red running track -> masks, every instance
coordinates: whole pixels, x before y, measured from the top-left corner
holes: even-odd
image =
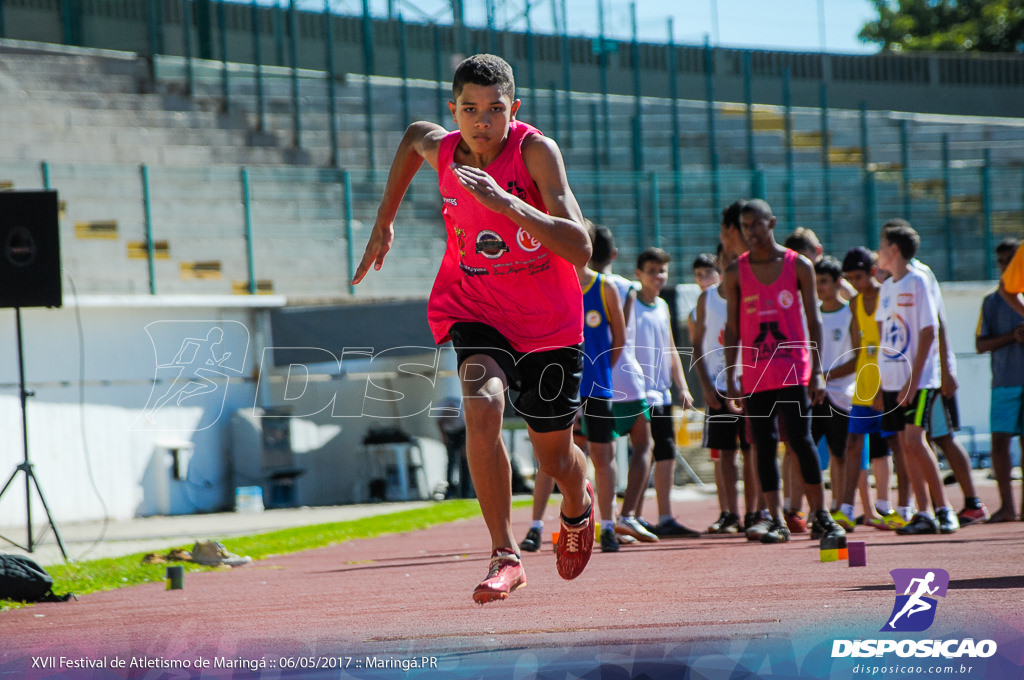
[[[798,534],[786,545],[760,545],[735,536],[709,536],[624,547],[613,555],[596,552],[582,577],[568,583],[557,576],[548,535],[541,552],[523,555],[529,584],[505,601],[480,607],[471,601],[472,590],[488,569],[488,539],[481,519],[472,519],[410,533],[362,540],[261,561],[247,567],[186,574],[185,588],[175,592],[153,583],[84,597],[78,602],[39,605],[0,614],[0,678],[83,678],[476,677],[682,677],[686,669],[700,677],[852,677],[851,667],[826,658],[834,640],[877,638],[893,606],[895,591],[889,571],[898,568],[942,568],[950,573],[949,593],[938,605],[935,624],[920,637],[998,639],[1001,674],[1024,668],[1024,522],[971,526],[949,536],[906,537],[861,527],[848,538],[867,542],[867,567],[820,562],[816,543]],[[192,669],[58,669],[30,667],[61,657],[108,665],[141,657],[158,666],[189,659]],[[703,528],[717,516],[717,503],[710,497],[675,504],[676,515],[686,525]],[[437,668],[401,670],[420,657],[437,657]],[[530,523],[528,508],[512,514],[520,537]],[[990,508],[998,504],[993,484],[979,487]],[[546,526],[554,527],[557,510],[551,506]]]

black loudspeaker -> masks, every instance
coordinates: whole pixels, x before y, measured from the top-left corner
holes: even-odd
[[[62,282],[58,217],[58,200],[56,191],[0,191],[0,308],[47,307],[62,307]]]

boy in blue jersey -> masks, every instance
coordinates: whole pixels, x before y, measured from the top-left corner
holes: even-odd
[[[584,331],[584,358],[580,392],[583,427],[588,452],[594,467],[596,502],[601,518],[600,545],[602,552],[618,552],[619,545],[614,528],[615,517],[614,512],[617,472],[614,454],[615,423],[612,412],[612,368],[616,363],[624,345],[626,330],[622,304],[616,288],[606,277],[588,266],[576,266],[583,295]],[[554,481],[538,469],[534,484],[533,523],[520,547],[524,551],[535,552],[540,548],[543,513],[553,489]],[[594,226],[588,223],[588,230],[593,242]]]

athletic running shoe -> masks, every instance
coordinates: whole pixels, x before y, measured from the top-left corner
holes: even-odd
[[[570,580],[579,576],[586,566],[591,556],[595,537],[595,531],[593,527],[594,515],[594,492],[591,483],[586,481],[586,490],[591,502],[587,516],[581,523],[570,525],[566,523],[564,514],[561,518],[561,528],[556,549],[556,566],[559,574],[563,579]]]
[[[896,533],[902,535],[935,534],[939,533],[939,527],[936,519],[923,513],[916,513],[906,525],[900,528],[896,529]]]
[[[616,538],[619,545],[632,545],[640,542],[632,536],[624,534],[616,534]]]
[[[613,529],[602,529],[600,536],[600,546],[601,552],[619,552],[619,544],[615,533]]]
[[[635,518],[637,523],[646,530],[653,535],[655,526],[648,522],[641,516]]]
[[[762,537],[770,530],[773,520],[767,517],[761,517],[756,520],[754,524],[749,526],[746,530],[746,537],[748,541],[760,541]]]
[[[681,524],[673,518],[664,522],[659,523],[654,529],[654,533],[660,538],[700,538],[701,532],[689,528]]]
[[[760,538],[760,542],[768,544],[780,543],[789,541],[791,533],[785,523],[776,519],[768,520],[765,533]]]
[[[653,533],[640,524],[639,520],[632,516],[620,516],[614,527],[616,533],[620,535],[628,536],[643,542],[658,542],[659,538]]]
[[[831,513],[832,519],[846,531],[849,532],[854,532],[856,521],[852,519],[841,510],[837,510]]]
[[[832,519],[832,515],[826,510],[823,509],[816,512],[812,526],[810,538],[813,540],[819,540],[825,536],[829,536],[838,537],[846,535],[846,530]]]
[[[908,523],[895,511],[890,511],[879,517],[872,517],[867,520],[866,524],[880,530],[895,530],[904,526]]]
[[[760,514],[757,512],[748,512],[744,514],[743,529],[744,531],[752,526],[758,522],[760,518]]]
[[[708,527],[708,533],[713,534],[734,534],[739,532],[740,528],[739,518],[736,514],[724,511],[716,521]]]
[[[940,533],[945,534],[950,534],[960,529],[960,524],[957,517],[953,512],[951,508],[939,508],[936,513]]]
[[[488,575],[475,589],[473,595],[474,602],[480,604],[507,599],[511,592],[526,586],[526,577],[519,555],[507,550],[498,549],[492,555]]]
[[[527,552],[536,552],[541,548],[542,538],[540,530],[534,527],[529,529],[524,539],[520,544],[520,549]]]
[[[251,563],[253,559],[249,556],[240,556],[229,551],[219,542],[208,540],[203,540],[195,543],[191,551],[191,560],[196,563],[207,566],[223,566],[236,567]]]
[[[980,508],[972,509],[965,508],[958,513],[957,517],[960,527],[968,526],[972,524],[984,522],[990,518],[990,514],[983,503]]]
[[[791,533],[807,533],[807,524],[805,516],[802,512],[795,510],[790,510],[785,512],[785,522],[788,528]]]

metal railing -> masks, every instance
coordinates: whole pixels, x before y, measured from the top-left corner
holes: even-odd
[[[435,179],[430,172],[419,173],[396,220],[396,243],[385,269],[370,276],[365,285],[352,289],[347,282],[367,240],[386,178],[364,170],[229,167],[183,168],[113,165],[7,163],[3,170],[15,188],[53,187],[62,200],[62,253],[81,293],[163,294],[192,292],[249,294],[271,291],[299,297],[422,297],[430,287],[445,243]],[[613,229],[619,248],[618,270],[630,276],[638,251],[653,244],[665,248],[679,264],[675,274],[682,276],[697,253],[715,250],[720,207],[735,198],[760,196],[775,204],[780,240],[798,225],[815,229],[828,251],[840,257],[850,246],[877,246],[879,224],[891,217],[907,216],[922,235],[921,258],[930,264],[941,281],[984,280],[995,278],[993,250],[1001,237],[1020,234],[1024,202],[1024,168],[981,166],[949,168],[939,175],[835,168],[826,182],[820,170],[802,169],[790,176],[784,169],[720,170],[716,178],[707,170],[688,170],[681,173],[568,171],[570,183],[587,216]],[[782,196],[792,189],[793,211],[788,213]],[[832,207],[833,223],[826,223],[826,196]],[[710,198],[715,181],[720,195],[716,202]]]

